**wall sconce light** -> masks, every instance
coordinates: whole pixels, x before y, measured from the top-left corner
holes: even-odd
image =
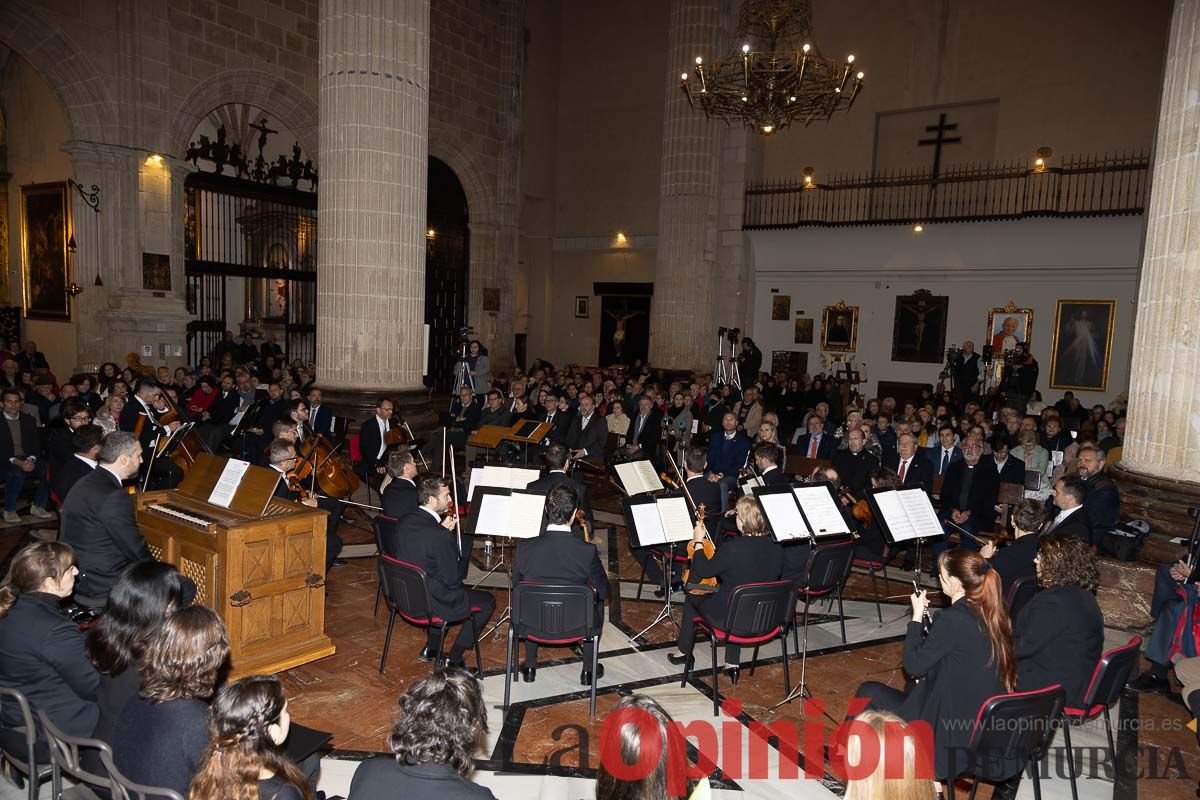
[[[815,188],[814,178],[815,172],[815,168],[809,166],[804,168],[803,173],[804,179],[803,188],[808,189]]]
[[[913,227],[913,232],[918,234],[923,232],[924,228],[923,224],[918,222]]]
[[[1047,167],[1046,162],[1053,154],[1053,150],[1048,147],[1042,147],[1037,149],[1033,172],[1038,173],[1046,172]]]
[[[151,153],[147,158],[145,163],[149,165],[161,166],[163,162],[163,157],[161,154]]]
[[[427,239],[432,240],[436,238],[436,232],[434,228],[430,228],[426,231],[425,235]]]
[[[618,246],[625,246],[628,244],[628,240],[626,236],[623,232],[617,232],[615,239]]]

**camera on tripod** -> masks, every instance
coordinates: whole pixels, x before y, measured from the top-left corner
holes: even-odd
[[[731,346],[735,346],[738,344],[741,332],[740,328],[733,328],[719,327],[718,332],[718,336],[724,336],[729,342]]]
[[[964,361],[961,348],[953,343],[947,348],[945,365],[938,379],[944,379],[956,373],[958,369],[962,367]]]
[[[473,327],[464,325],[458,329],[458,339],[464,344],[469,343],[474,333]]]

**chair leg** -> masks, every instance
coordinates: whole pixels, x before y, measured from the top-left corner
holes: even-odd
[[[1114,776],[1116,776],[1118,768],[1117,756],[1110,716],[1109,709],[1106,705],[1103,712],[1105,722],[1109,748],[1109,754],[1113,764],[1114,772]]]
[[[784,677],[785,697],[790,694],[791,690],[790,683],[790,673],[789,656],[787,646],[787,637],[786,632],[782,632],[780,637],[783,661]]]
[[[842,592],[842,588],[840,585],[837,590],[837,599],[840,622],[841,632],[844,646],[848,644],[846,629]]]
[[[749,674],[754,675],[756,669],[759,651],[759,647],[757,644],[754,648],[752,655],[752,661],[751,668]]]
[[[596,709],[596,699],[597,687],[599,679],[598,672],[598,652],[600,644],[599,635],[592,636],[592,648],[591,670],[592,680],[590,689],[589,710],[589,716],[594,718]]]
[[[513,638],[514,628],[510,625],[507,637],[504,694],[504,702],[503,707],[506,712],[509,707],[510,701],[510,691],[512,676],[514,643]]]
[[[373,617],[377,616],[379,608],[380,601],[382,596],[382,585],[381,583],[377,589],[377,593],[373,613]]]
[[[1072,800],[1078,800],[1078,795],[1076,777],[1076,770],[1074,762],[1070,733],[1070,722],[1064,719],[1062,727],[1066,746],[1068,770],[1071,784]]]
[[[448,623],[443,622],[440,626],[440,630],[441,632],[437,652],[433,663],[434,665],[431,672],[436,671],[441,664],[442,660],[442,656],[445,646],[445,642],[448,630]]]
[[[473,633],[474,647],[476,658],[476,667],[480,680],[483,676],[483,671],[479,638],[480,633],[473,616],[468,618],[472,628]]]
[[[947,800],[954,800],[955,796],[955,787],[954,789],[955,779],[951,778],[946,781],[947,790],[946,795]]]
[[[976,794],[979,787],[982,782],[977,776],[973,781],[971,790],[968,797],[968,800],[975,800]]]
[[[390,646],[390,641],[392,636],[394,623],[397,611],[391,609],[389,617],[389,621],[379,668],[380,675],[384,673],[387,654]]]
[[[711,660],[711,666],[713,686],[713,716],[719,716],[719,673],[717,657],[717,649],[716,634],[710,636]]]
[[[877,611],[877,616],[881,627],[883,623],[880,600],[881,596],[877,584],[877,577],[875,568],[872,566],[870,569],[870,575],[872,582],[872,586],[873,594]]]
[[[645,564],[643,563],[639,579],[637,592],[636,595],[636,599],[640,600],[641,599],[644,582],[645,582],[646,570]]]
[[[1042,800],[1040,781],[1040,763],[1034,762],[1033,778],[1034,796],[1035,800]]]

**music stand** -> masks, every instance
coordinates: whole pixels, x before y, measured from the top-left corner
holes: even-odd
[[[869,507],[889,543],[893,545],[916,540],[913,582],[919,585],[921,574],[921,549],[924,539],[944,535],[945,531],[933,508],[929,497],[924,489],[900,489],[868,490],[867,497]]]
[[[477,486],[470,501],[471,509],[467,522],[468,529],[478,535],[481,518],[485,521],[484,535],[490,540],[499,540],[499,558],[471,588],[475,588],[499,569],[508,577],[506,605],[495,622],[480,638],[484,638],[511,618],[511,600],[513,576],[505,558],[504,548],[508,546],[507,540],[536,538],[541,532],[541,522],[546,498],[546,494],[497,487]],[[536,513],[531,510],[519,520],[514,520],[514,515],[504,516],[510,508],[509,502],[490,502],[489,498],[507,501],[517,497],[522,500],[531,499],[538,507]]]
[[[663,527],[660,517],[664,502],[671,504],[668,509],[678,511],[677,505],[681,504],[689,519],[695,525],[684,495],[678,491],[656,496],[647,494],[622,498],[622,509],[631,545],[638,548],[655,545],[667,545],[669,549],[664,553],[656,550],[652,556],[662,561],[664,604],[653,620],[630,639],[634,647],[638,647],[638,640],[661,622],[668,621],[678,638],[678,626],[671,612],[673,603],[671,587],[671,579],[678,542],[691,540],[691,526],[685,533],[676,527]],[[639,518],[643,523],[639,527]]]

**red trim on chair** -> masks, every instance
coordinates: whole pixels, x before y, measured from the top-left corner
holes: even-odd
[[[420,626],[428,626],[432,624],[441,624],[442,620],[438,617],[426,618],[423,619],[411,617],[403,612],[401,611],[396,611],[399,615],[412,624]]]
[[[573,637],[562,639],[553,639],[541,638],[527,635],[523,638],[542,644],[552,645],[569,644],[583,641],[585,637]]]
[[[812,590],[811,591],[804,587],[797,587],[797,594],[804,594],[807,598],[820,597],[835,591],[836,587],[828,587],[824,589]]]
[[[769,641],[781,633],[781,626],[778,626],[768,633],[758,637],[748,637],[730,636],[701,617],[697,617],[695,621],[696,625],[713,634],[718,640],[741,645],[747,645],[760,644]]]
[[[1025,697],[1043,694],[1061,688],[1061,684],[1056,683],[1040,689],[1031,691],[1004,693],[988,697],[981,704],[976,716],[972,733],[972,738],[982,718],[984,711],[991,702],[1000,699],[1008,699],[1020,697]]]
[[[1101,713],[1105,707],[1103,704],[1096,704],[1088,709],[1080,709],[1069,707],[1064,707],[1063,711],[1064,715],[1078,719],[1090,718]]]
[[[852,559],[852,566],[866,567],[876,569],[882,569],[885,562],[881,561],[874,561],[866,559]]]
[[[387,561],[416,570],[425,576],[425,571],[416,565],[403,561],[385,553],[380,553],[379,557]]]
[[[1112,649],[1103,653],[1097,663],[1084,695],[1085,699],[1091,695],[1100,676],[1102,667],[1106,666],[1108,659],[1117,654],[1132,648],[1139,648],[1142,641],[1140,635],[1134,635],[1126,644]],[[1087,716],[1096,715],[1103,706],[1096,704]],[[1079,710],[1074,709],[1064,709],[1065,714]],[[1072,717],[1076,715],[1071,713]]]

